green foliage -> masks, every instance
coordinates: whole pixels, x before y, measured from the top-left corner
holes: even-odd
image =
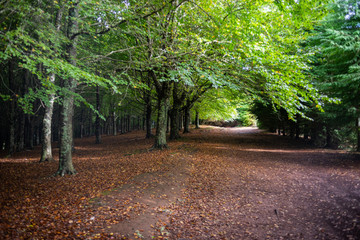
[[[307,41],[307,51],[312,54],[311,63],[312,67],[311,72],[313,75],[315,85],[321,92],[337,100],[333,103],[325,103],[324,108],[325,112],[318,115],[318,120],[333,130],[334,137],[339,138],[339,142],[354,142],[358,136],[354,137],[355,136],[347,131],[352,128],[353,133],[357,131],[355,128],[355,123],[359,117],[360,93],[360,81],[359,54],[360,46],[359,42],[360,16],[358,12],[358,1],[352,0],[346,1],[336,1],[330,5],[331,12],[315,30],[313,35]],[[342,134],[342,132],[348,132],[348,134]]]

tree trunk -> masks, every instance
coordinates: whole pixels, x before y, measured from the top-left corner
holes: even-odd
[[[188,133],[190,132],[189,128],[190,124],[190,107],[186,107],[184,111],[185,116],[184,117],[184,129],[183,133]]]
[[[41,155],[40,162],[49,161],[54,161],[52,154],[51,137],[52,131],[51,133],[52,121],[53,109],[55,97],[55,93],[51,93],[50,95],[49,93],[49,102],[46,106],[45,108],[45,112],[43,120],[43,136],[42,151]],[[53,83],[55,82],[55,74],[52,73],[50,76],[50,82]]]
[[[84,136],[84,108],[81,107],[80,118],[80,136],[78,137],[83,138]]]
[[[151,120],[152,110],[151,101],[151,97],[150,93],[146,95],[146,107],[145,112],[146,130],[146,139],[151,138],[152,134],[151,133]]]
[[[43,136],[42,143],[42,151],[41,155],[40,162],[49,161],[54,161],[52,154],[52,148],[51,144],[52,136],[52,119],[54,108],[55,94],[50,92],[49,97],[49,101],[45,108],[45,111],[43,121],[43,125],[42,132]],[[60,33],[62,14],[63,16],[63,7],[61,7],[57,12],[56,18],[55,21],[56,31]],[[51,84],[55,84],[55,74],[51,73],[49,77],[49,80]]]
[[[9,60],[8,67],[8,71],[9,89],[11,90],[10,94],[12,97],[11,96],[10,107],[10,118],[9,137],[9,155],[11,155],[16,151],[15,136],[15,129],[16,117],[15,119],[16,111],[16,97],[14,93],[14,84],[15,80],[14,75],[14,64],[13,60]]]
[[[174,101],[174,104],[172,110],[171,108],[170,115],[170,138],[171,140],[178,139],[180,138],[179,129],[179,113],[180,109],[179,106],[176,106]]]
[[[25,121],[26,115],[22,112],[21,111],[19,118],[20,119],[19,124],[19,139],[18,144],[17,151],[23,151],[25,148]]]
[[[199,116],[199,112],[197,111],[196,110],[195,121],[195,126],[196,124],[195,128],[198,129],[200,128]]]
[[[360,152],[360,118],[359,116],[356,120],[356,128],[357,144],[357,151]]]
[[[170,131],[170,120],[171,122],[170,115],[170,110],[168,110],[167,117],[167,128],[166,133],[169,133]]]
[[[76,172],[72,162],[73,135],[73,123],[74,101],[72,93],[75,92],[77,81],[73,77],[68,79],[64,80],[64,88],[70,92],[65,92],[61,112],[60,136],[59,163],[59,167],[55,175],[63,176],[66,174],[75,174]],[[68,31],[67,36],[70,40],[70,38],[75,31],[76,33],[78,29],[77,22],[78,14],[77,3],[69,9],[69,16]],[[76,39],[73,39],[68,48],[69,63],[75,66],[77,53],[76,52]]]
[[[113,135],[116,136],[117,134],[117,118],[116,113],[117,112],[113,111],[112,121],[113,129],[112,128],[113,132]]]
[[[100,131],[101,125],[100,118],[99,113],[100,115],[100,95],[99,86],[97,86],[96,91],[96,108],[97,112],[95,124],[95,135],[96,139],[95,142],[96,144],[100,144],[101,142],[101,136]]]
[[[169,97],[165,96],[162,97],[158,99],[158,115],[156,133],[155,142],[153,148],[160,149],[167,148],[166,132],[167,128],[167,117],[168,107]]]

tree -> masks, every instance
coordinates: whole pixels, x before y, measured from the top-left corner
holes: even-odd
[[[314,77],[315,84],[323,93],[341,101],[341,104],[337,101],[330,103],[324,105],[325,112],[319,115],[318,121],[326,127],[328,146],[339,137],[339,143],[352,135],[355,139],[355,144],[358,151],[360,150],[359,120],[360,116],[359,108],[360,104],[359,90],[360,82],[359,51],[360,47],[359,42],[359,27],[360,21],[359,8],[360,6],[358,1],[346,0],[348,1],[337,1],[329,6],[333,10],[315,30],[314,35],[309,38],[307,42],[309,47],[308,51],[314,54],[312,61],[313,69],[311,71]]]

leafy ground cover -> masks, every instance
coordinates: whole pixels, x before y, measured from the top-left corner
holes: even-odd
[[[39,164],[39,149],[18,153],[13,158],[0,158],[0,235],[2,239],[170,239],[360,239],[360,165],[359,154],[333,150],[312,148],[305,143],[263,132],[253,128],[222,128],[204,127],[168,144],[170,148],[163,151],[148,151],[154,141],[143,139],[144,133],[140,131],[118,136],[102,136],[103,144],[96,145],[93,138],[79,139],[75,143],[74,164],[78,174],[64,177],[51,177],[57,168],[57,162]]]

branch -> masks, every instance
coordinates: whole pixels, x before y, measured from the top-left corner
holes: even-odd
[[[141,19],[145,19],[159,12],[165,8],[166,6],[166,4],[163,5],[163,6],[158,9],[154,10],[154,11],[147,14],[141,17],[136,18],[132,19],[129,20],[125,19],[117,23],[102,31],[94,33],[97,35],[99,35],[104,34],[117,27],[127,22],[132,21],[136,21]],[[86,32],[82,31],[72,35],[70,38],[70,40],[72,40],[78,36],[81,35],[89,35],[92,33],[90,32]],[[176,0],[171,0],[167,3],[171,3],[170,4]]]

